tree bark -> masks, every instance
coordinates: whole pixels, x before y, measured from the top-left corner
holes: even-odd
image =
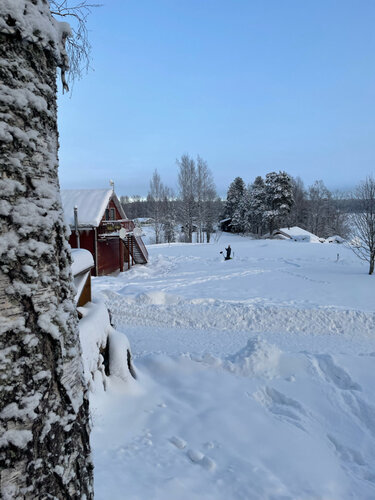
[[[0,190],[0,375],[1,379],[0,442],[1,497],[5,499],[24,498],[28,499],[43,498],[93,498],[92,469],[89,439],[89,411],[83,372],[70,267],[70,254],[59,194],[57,153],[58,145],[56,91],[56,76],[57,62],[53,51],[33,40],[24,39],[21,30],[9,30],[8,34],[0,30],[0,155],[1,167]],[[29,1],[31,10],[37,4]]]
[[[370,261],[369,275],[372,275],[374,271],[374,267],[375,261],[374,263],[374,258],[371,258]]]

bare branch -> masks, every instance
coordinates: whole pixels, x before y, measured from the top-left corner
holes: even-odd
[[[352,223],[351,234],[352,240],[350,245],[354,253],[361,259],[367,261],[370,265],[369,274],[374,273],[375,261],[375,181],[373,177],[369,177],[359,185],[355,193],[356,197],[360,202],[360,207],[358,212],[352,215]]]
[[[87,20],[93,8],[100,7],[102,4],[90,3],[85,0],[73,2],[66,0],[49,0],[52,15],[57,18],[69,18],[72,32],[72,36],[67,38],[66,43],[66,47],[69,59],[68,83],[72,83],[87,73],[90,67],[91,57],[91,45],[89,39],[89,34],[87,26]],[[63,86],[66,90],[68,86],[64,76],[63,81]]]

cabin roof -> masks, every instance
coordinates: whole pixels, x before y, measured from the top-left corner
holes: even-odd
[[[278,229],[278,231],[282,232],[291,237],[299,235],[306,235],[315,236],[310,232],[297,226],[293,226],[293,227],[286,228],[288,227]],[[277,231],[276,229],[275,233]]]
[[[77,206],[78,216],[78,222],[79,226],[87,226],[98,227],[110,200],[113,199],[114,202],[121,215],[121,218],[126,219],[126,216],[116,195],[111,188],[109,189],[77,189],[61,190],[61,196],[65,220],[68,225],[73,226],[74,224],[74,207]]]

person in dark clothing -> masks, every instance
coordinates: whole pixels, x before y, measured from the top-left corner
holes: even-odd
[[[225,260],[230,260],[231,256],[231,248],[229,244],[227,248],[225,248],[226,252],[226,255]]]

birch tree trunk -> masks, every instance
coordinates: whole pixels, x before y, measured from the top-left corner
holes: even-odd
[[[70,255],[60,199],[57,171],[58,134],[56,120],[56,67],[67,65],[62,43],[68,28],[53,21],[46,0],[3,0],[0,6],[0,233],[0,401],[0,497],[5,499],[92,498],[92,467],[89,442],[89,410],[84,382],[70,265]]]

